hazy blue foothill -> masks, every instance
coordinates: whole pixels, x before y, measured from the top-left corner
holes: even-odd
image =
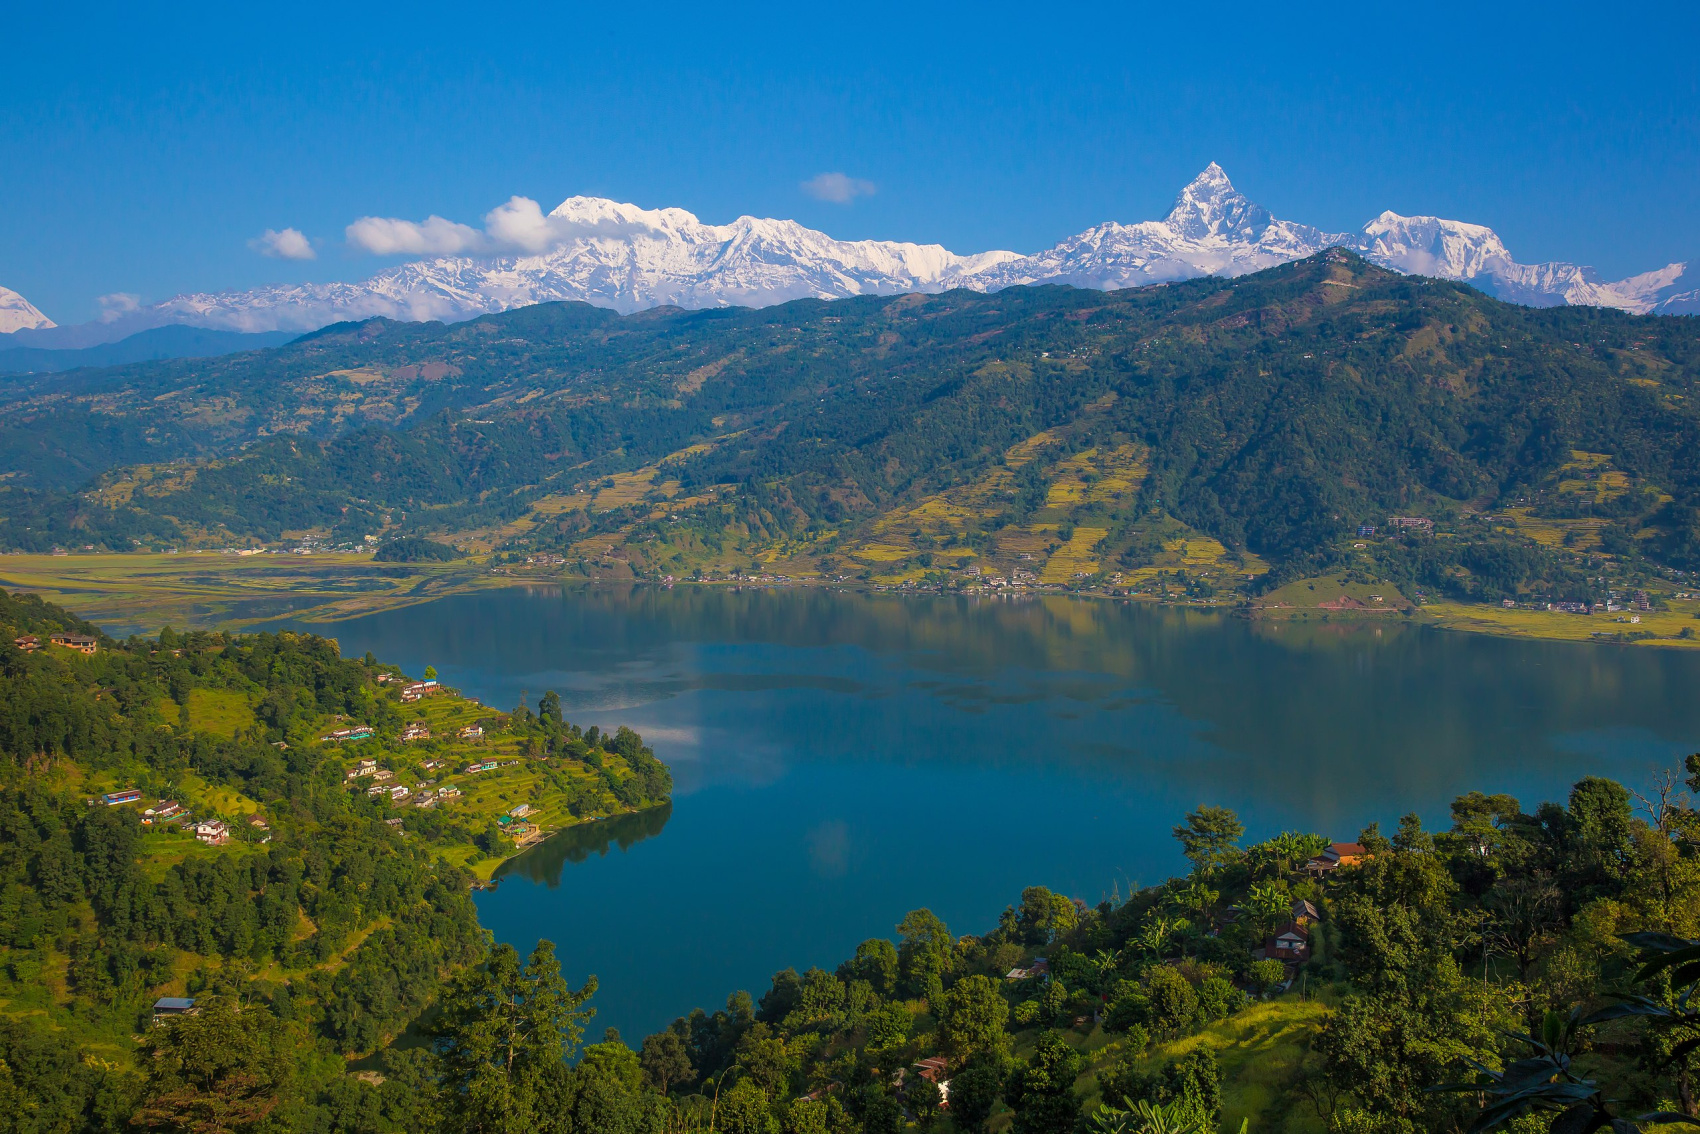
[[[216,330],[177,324],[145,330],[114,342],[81,347],[31,345],[43,342],[46,332],[0,335],[0,375],[62,372],[83,367],[103,367],[169,359],[213,357],[283,345],[299,335],[290,331],[243,332]]]
[[[636,726],[675,772],[673,809],[575,829],[507,865],[499,889],[480,898],[480,922],[516,946],[553,938],[572,974],[601,977],[598,1022],[641,1036],[694,1005],[716,1006],[732,987],[760,991],[778,968],[835,963],[917,906],[931,906],[958,932],[983,932],[1024,885],[1040,883],[1090,901],[1185,870],[1170,827],[1201,801],[1226,805],[1243,815],[1253,839],[1294,828],[1348,839],[1372,819],[1390,827],[1408,809],[1444,826],[1450,800],[1469,789],[1512,792],[1530,809],[1590,773],[1638,786],[1700,745],[1700,657],[1686,652],[1511,640],[1399,625],[1259,623],[1217,614],[1062,598],[1015,601],[894,597],[820,591],[538,587],[459,597],[334,626],[345,654],[371,650],[414,671],[433,663],[448,683],[503,709],[554,688],[575,722]]]

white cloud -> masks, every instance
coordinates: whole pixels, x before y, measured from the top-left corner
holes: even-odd
[[[515,252],[538,254],[568,244],[573,240],[597,236],[627,238],[653,227],[646,220],[618,214],[591,219],[544,213],[537,201],[517,194],[484,216],[484,231],[434,215],[420,223],[395,218],[363,217],[346,228],[347,242],[356,249],[379,255],[408,254],[453,254]]]
[[[537,201],[516,195],[507,202],[488,213],[485,218],[486,234],[491,241],[499,245],[516,248],[531,253],[538,253],[557,243],[564,234],[557,231],[557,226],[551,223],[553,218],[546,217]]]
[[[395,218],[361,217],[344,230],[348,244],[375,255],[413,254],[457,254],[487,250],[488,244],[485,236],[472,227],[432,215],[423,222],[414,222]]]
[[[113,293],[98,297],[97,302],[101,309],[99,320],[104,323],[113,322],[139,310],[141,305],[139,296],[129,293]]]
[[[293,260],[316,260],[316,253],[310,241],[300,230],[291,227],[281,230],[268,229],[258,237],[249,241],[249,247],[265,256]]]
[[[841,172],[825,172],[801,183],[802,191],[819,200],[840,204],[849,204],[855,197],[873,195],[877,187],[870,181],[850,177]]]

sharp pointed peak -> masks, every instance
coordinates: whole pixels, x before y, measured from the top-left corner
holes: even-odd
[[[1236,189],[1220,165],[1213,161],[1179,192],[1165,222],[1177,231],[1190,238],[1236,233],[1245,238],[1255,239],[1255,234],[1275,219]]]

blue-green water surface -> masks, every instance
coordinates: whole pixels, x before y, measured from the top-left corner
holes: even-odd
[[[1236,808],[1255,839],[1289,828],[1349,839],[1372,819],[1390,827],[1407,810],[1444,824],[1450,799],[1472,788],[1513,793],[1531,808],[1591,772],[1639,786],[1700,745],[1700,652],[1507,640],[1402,625],[1255,623],[1217,614],[1062,598],[998,600],[781,590],[535,588],[462,596],[335,625],[345,653],[371,651],[416,673],[433,663],[447,682],[502,708],[556,689],[575,724],[636,727],[675,772],[672,808],[569,830],[503,867],[499,889],[479,896],[482,923],[525,951],[541,936],[556,941],[570,977],[599,976],[597,1033],[611,1023],[632,1041],[694,1007],[716,1008],[737,987],[761,994],[776,969],[837,964],[869,935],[888,935],[905,910],[928,905],[958,932],[985,931],[1025,885],[1040,883],[1092,902],[1163,878],[1183,867],[1170,827],[1202,801]]]

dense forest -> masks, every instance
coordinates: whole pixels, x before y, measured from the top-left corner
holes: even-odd
[[[1692,1004],[1700,963],[1700,758],[1638,791],[1592,776],[1550,804],[1472,792],[1454,801],[1449,827],[1430,832],[1412,815],[1387,834],[1372,822],[1351,845],[1290,831],[1251,845],[1233,813],[1203,804],[1174,828],[1191,872],[1093,905],[1033,885],[986,931],[961,936],[923,908],[831,969],[784,970],[758,995],[735,991],[720,1009],[695,1009],[640,1042],[594,1028],[595,977],[574,988],[547,941],[521,953],[480,931],[453,851],[488,834],[434,812],[404,813],[348,785],[362,753],[383,753],[407,715],[398,671],[309,635],[173,633],[118,642],[35,597],[0,594],[0,1129],[22,1131],[213,1131],[894,1134],[904,1130],[1193,1134],[1221,1130],[1394,1134],[1491,1128],[1542,1134],[1687,1122],[1699,1114],[1700,1011]],[[667,774],[635,733],[576,729],[547,695],[537,705],[481,718],[548,778],[574,772],[642,803],[666,795]],[[161,826],[165,792],[228,819],[235,835],[207,842]],[[361,748],[326,742],[325,728],[358,720],[377,733]],[[193,1011],[153,1018],[160,995],[193,998]],[[237,693],[253,714],[233,724]]]
[[[1518,595],[1583,598],[1608,561],[1700,570],[1700,427],[1692,391],[1700,371],[1700,331],[1692,319],[1503,304],[1460,284],[1396,275],[1338,250],[1251,276],[1105,293],[1053,287],[792,303],[762,310],[656,311],[624,317],[578,304],[544,304],[451,326],[373,321],[329,328],[276,350],[1,381],[0,545],[18,549],[160,547],[308,537],[328,541],[477,532],[491,549],[619,559],[641,575],[789,560],[829,574],[1042,559],[1086,532],[1080,574],[1138,569],[1188,535],[1221,543],[1221,574],[1258,576],[1258,587],[1356,563],[1350,542],[1364,526],[1379,528],[1367,565],[1383,578],[1485,600]],[[1391,515],[1433,520],[1434,527],[1386,531]],[[1033,540],[1017,557],[1005,537],[1020,529]]]
[[[148,1128],[180,1130],[368,1130],[384,1090],[346,1074],[348,1059],[384,1065],[383,1082],[408,1083],[429,1071],[423,1053],[390,1046],[491,953],[467,891],[475,875],[459,864],[513,851],[506,833],[472,807],[399,810],[347,772],[362,757],[386,761],[407,716],[399,672],[372,659],[342,659],[334,642],[309,635],[176,633],[119,641],[34,596],[0,593],[0,1098],[0,1129],[32,1132]],[[558,697],[548,693],[537,706],[482,717],[500,741],[482,751],[529,751],[529,778],[553,783],[535,797],[568,797],[573,810],[647,807],[666,799],[671,778],[635,732],[582,730],[561,719]],[[193,997],[197,1015],[150,1027],[150,1007],[161,994]],[[360,744],[326,743],[321,735],[341,721],[359,721],[376,734]],[[392,1129],[424,1129],[402,1102]],[[85,638],[75,649],[53,644],[56,633]]]

